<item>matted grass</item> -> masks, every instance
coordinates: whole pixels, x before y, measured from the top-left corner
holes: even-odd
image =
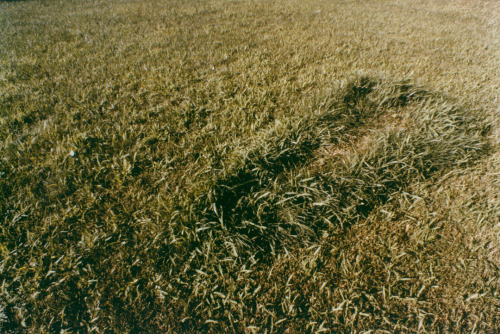
[[[10,333],[96,332],[171,333],[187,332],[308,333],[331,332],[472,332],[495,333],[500,329],[500,223],[498,129],[499,7],[495,1],[124,1],[28,1],[0,2],[0,331]]]

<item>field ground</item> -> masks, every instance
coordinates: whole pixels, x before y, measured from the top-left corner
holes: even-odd
[[[370,1],[228,0],[96,0],[40,1],[0,1],[0,333],[194,333],[270,333],[372,332],[498,333],[500,329],[500,79],[500,2],[492,0],[374,0]]]

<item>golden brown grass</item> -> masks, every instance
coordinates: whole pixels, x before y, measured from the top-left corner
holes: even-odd
[[[42,1],[0,1],[0,331],[8,333],[96,332],[171,333],[186,332],[309,333],[332,332],[456,332],[497,333],[500,329],[500,264],[499,131],[500,7],[497,1],[477,0],[310,1],[278,0],[152,1]]]

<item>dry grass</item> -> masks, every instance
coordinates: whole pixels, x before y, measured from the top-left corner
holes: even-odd
[[[500,7],[496,1],[377,1],[237,1],[221,0],[209,1],[41,1],[0,1],[0,331],[5,333],[102,332],[161,333],[197,332],[296,333],[345,332],[454,332],[497,333],[500,329],[500,236],[499,131]]]

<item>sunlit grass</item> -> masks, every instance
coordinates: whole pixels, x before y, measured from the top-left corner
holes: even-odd
[[[498,67],[498,5],[490,1],[148,1],[0,1],[0,332],[126,332],[299,333],[384,331],[393,332],[496,332],[500,327],[499,242]]]

